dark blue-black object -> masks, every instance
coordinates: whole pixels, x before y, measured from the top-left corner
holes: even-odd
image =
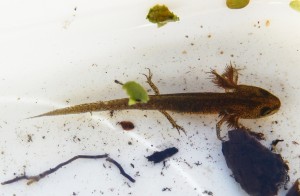
[[[222,145],[222,151],[226,161],[227,165],[232,171],[235,179],[248,194],[253,195],[262,196],[266,196],[277,195],[279,187],[287,181],[288,177],[287,173],[288,167],[282,158],[280,154],[274,153],[264,146],[256,139],[248,134],[248,131],[241,129],[237,129],[235,130],[229,131],[229,141],[223,142]]]
[[[178,152],[178,149],[174,147],[172,147],[167,149],[166,149],[162,151],[153,153],[153,154],[145,158],[149,159],[147,160],[149,161],[153,161],[154,163],[158,163],[162,161],[167,158],[172,156]]]

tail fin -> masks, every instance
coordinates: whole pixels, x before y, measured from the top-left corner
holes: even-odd
[[[108,101],[102,101],[91,103],[82,104],[68,107],[55,110],[45,113],[35,116],[27,118],[29,119],[36,118],[46,116],[52,116],[61,115],[74,114],[85,113],[87,112],[100,111],[119,110],[130,109],[128,105],[128,99],[126,98],[122,99],[120,99]]]

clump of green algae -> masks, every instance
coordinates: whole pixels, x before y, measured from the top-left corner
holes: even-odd
[[[298,0],[294,0],[292,1],[291,1],[289,5],[290,5],[291,8],[295,10],[300,12],[300,1]]]
[[[139,84],[133,81],[130,81],[123,84],[122,88],[126,91],[129,97],[129,100],[128,105],[133,105],[137,103],[147,103],[149,101],[149,97],[146,90]]]
[[[226,4],[228,8],[233,9],[240,9],[245,7],[249,4],[250,0],[226,0]]]
[[[172,22],[179,21],[179,17],[174,14],[174,13],[169,10],[167,6],[163,5],[161,5],[157,4],[151,8],[150,9],[146,18],[151,22],[153,23],[157,23],[157,26],[160,27],[168,23],[168,22]]]

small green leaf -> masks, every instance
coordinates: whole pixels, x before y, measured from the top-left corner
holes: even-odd
[[[300,12],[300,1],[298,0],[294,0],[292,1],[291,1],[289,5],[290,5],[291,8],[295,10]]]
[[[179,17],[174,14],[174,13],[169,10],[167,6],[163,5],[156,5],[151,8],[150,9],[148,14],[146,18],[151,22],[153,23],[157,23],[157,26],[160,27],[168,23],[168,22],[172,22],[179,21]]]
[[[250,0],[227,0],[226,3],[227,7],[231,9],[240,9],[246,7],[249,3]]]
[[[129,100],[128,104],[131,105],[133,105],[137,103],[147,103],[149,101],[149,97],[145,89],[139,84],[133,81],[129,81],[124,84],[122,88],[126,91],[129,96]]]

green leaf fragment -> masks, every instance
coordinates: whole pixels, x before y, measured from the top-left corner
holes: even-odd
[[[240,9],[245,7],[249,4],[250,0],[227,0],[226,3],[227,7],[231,9]]]
[[[298,0],[294,0],[292,1],[291,1],[289,5],[290,5],[291,8],[295,10],[300,12],[300,1]]]
[[[150,8],[150,9],[148,14],[146,18],[151,22],[153,23],[157,23],[157,26],[160,27],[168,23],[168,22],[172,22],[179,21],[179,17],[174,14],[174,13],[169,10],[167,6],[163,5],[158,5],[158,4]]]
[[[128,104],[131,105],[133,105],[137,103],[147,103],[149,101],[149,97],[146,90],[139,84],[133,81],[129,81],[124,84],[122,88],[126,91],[129,96],[129,100]]]

